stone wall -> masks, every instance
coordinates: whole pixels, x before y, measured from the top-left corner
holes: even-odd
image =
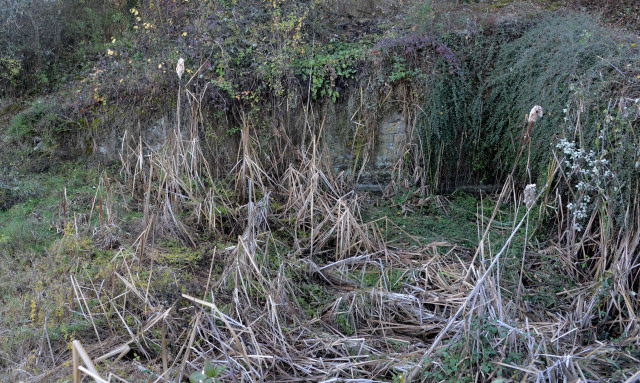
[[[322,132],[321,149],[328,158],[335,173],[343,172],[348,179],[356,181],[358,186],[370,190],[381,190],[391,181],[394,165],[403,154],[407,137],[406,119],[401,106],[393,107],[388,105],[375,116],[361,117],[363,108],[360,89],[355,86],[344,91],[344,95],[335,103],[330,100],[320,100],[310,103],[314,113],[304,113],[306,105],[300,97],[286,110],[278,109],[275,113],[281,115],[288,126],[284,129],[295,144],[303,146],[300,141],[310,142],[309,124],[316,133],[323,125]],[[125,134],[128,139],[127,145],[137,146],[140,136],[146,149],[158,150],[171,135],[171,130],[176,129],[175,114],[171,108],[162,113],[145,119],[141,117],[124,119],[116,116],[104,121],[103,125],[85,146],[90,145],[95,156],[102,161],[119,160]],[[234,128],[224,121],[215,122],[208,121],[216,126],[218,139],[213,146],[217,148],[216,160],[229,164],[235,164],[238,140],[226,132]],[[275,120],[255,122],[257,129],[267,129],[270,133],[277,124],[283,123]],[[391,98],[401,93],[395,90],[391,92]],[[182,130],[184,134],[187,128],[185,123]],[[300,133],[306,129],[306,136]]]
[[[357,115],[361,107],[360,92],[352,90],[338,103],[325,102],[322,113],[325,118],[325,145],[335,173],[342,172],[356,180],[359,187],[370,190],[381,190],[392,180],[394,166],[403,154],[407,140],[407,124],[402,108],[386,107],[374,121],[369,121],[358,120]]]

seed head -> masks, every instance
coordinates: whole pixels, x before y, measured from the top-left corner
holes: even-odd
[[[531,124],[535,123],[538,119],[539,118],[543,116],[543,110],[541,106],[537,105],[535,105],[531,110],[529,114],[528,121]]]
[[[535,184],[530,184],[525,187],[524,192],[524,202],[528,209],[533,203],[534,203],[537,190],[537,185]]]
[[[178,61],[177,67],[176,68],[176,72],[180,80],[185,70],[184,63],[184,59],[182,58],[181,57]]]

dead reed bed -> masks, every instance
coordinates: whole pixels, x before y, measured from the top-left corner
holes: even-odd
[[[517,381],[546,382],[635,381],[638,375],[638,247],[640,240],[640,215],[630,206],[626,211],[629,230],[607,230],[607,208],[593,210],[583,231],[576,230],[575,221],[567,215],[559,184],[569,184],[563,154],[555,151],[546,182],[523,202],[521,190],[510,175],[491,213],[479,210],[477,247],[467,248],[444,241],[387,246],[378,223],[364,221],[362,196],[349,188],[344,180],[333,176],[320,147],[321,135],[313,136],[299,152],[297,162],[276,165],[285,170],[279,177],[264,170],[249,119],[245,119],[237,162],[224,180],[214,177],[198,140],[199,119],[195,117],[185,131],[175,130],[165,146],[154,151],[138,139],[127,138],[123,147],[122,187],[143,213],[139,232],[130,246],[119,246],[111,261],[111,276],[85,284],[69,275],[74,294],[68,310],[92,325],[81,341],[104,381],[134,381],[299,382]],[[163,238],[179,239],[188,248],[206,248],[201,257],[180,270],[163,262],[157,255]],[[29,379],[34,382],[71,374],[70,353],[50,346],[41,348],[59,365],[46,374]],[[550,218],[561,234],[544,244],[530,243],[533,216]],[[541,298],[554,300],[553,304],[536,303],[532,296],[557,273],[568,280],[563,290]],[[224,234],[234,242],[205,247],[203,241]],[[513,221],[506,226],[495,221],[503,209],[511,210]],[[599,248],[595,255],[578,266],[577,257],[584,257],[584,248]],[[198,98],[188,93],[193,116],[198,116]],[[94,234],[106,239],[111,231],[102,225]],[[105,177],[98,190],[107,190],[110,181]],[[444,210],[449,201],[433,197]]]

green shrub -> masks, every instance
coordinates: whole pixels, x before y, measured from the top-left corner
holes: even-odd
[[[127,2],[115,2],[107,7],[102,1],[92,0],[79,1],[71,0],[48,1],[44,0],[26,0],[10,2],[15,4],[0,7],[0,72],[0,95],[23,96],[27,94],[36,94],[58,88],[97,60],[97,53],[103,51],[104,44],[110,41],[112,37],[119,36],[128,25],[129,19],[125,18]]]
[[[45,129],[53,127],[57,119],[56,114],[52,112],[52,105],[43,99],[37,99],[26,109],[13,117],[9,131],[10,136],[14,139],[23,139],[32,137],[39,132],[46,133]]]
[[[575,112],[579,110],[581,127],[577,133],[586,146],[591,148],[595,142],[603,117],[602,112],[623,90],[624,84],[631,78],[617,69],[639,64],[620,34],[601,26],[590,16],[574,14],[565,16],[550,15],[545,17],[535,26],[526,31],[521,37],[501,47],[487,84],[488,92],[487,103],[490,107],[485,113],[484,124],[487,128],[482,140],[483,148],[490,157],[500,158],[503,162],[494,164],[503,175],[512,163],[521,143],[511,143],[523,130],[524,115],[535,105],[541,105],[546,113],[533,129],[531,156],[532,174],[537,175],[545,172],[554,135],[573,136],[574,132],[567,130],[571,117],[564,114],[564,110]]]
[[[517,27],[507,25],[494,27],[489,33],[478,33],[471,42],[462,36],[450,36],[448,40],[459,66],[459,71],[452,71],[450,63],[445,57],[439,57],[426,87],[429,93],[423,106],[424,113],[417,130],[425,149],[426,174],[432,185],[492,182],[504,178],[509,172],[521,147],[525,116],[535,104],[544,108],[544,117],[537,122],[532,133],[529,167],[532,180],[527,179],[527,152],[521,157],[516,174],[519,183],[545,178],[554,136],[574,136],[571,124],[579,115],[581,128],[574,133],[587,148],[595,146],[607,110],[612,111],[619,97],[630,90],[640,65],[630,38],[601,26],[591,17],[579,14],[562,15],[553,13],[541,16],[534,25],[524,19]]]

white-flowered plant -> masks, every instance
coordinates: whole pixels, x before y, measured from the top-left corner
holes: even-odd
[[[561,164],[568,172],[570,181],[578,192],[576,196],[576,201],[568,203],[567,207],[572,214],[574,227],[578,231],[582,231],[584,220],[587,218],[593,202],[599,197],[605,196],[606,192],[605,186],[615,178],[614,173],[608,168],[609,162],[607,159],[601,158],[592,150],[588,151],[577,146],[575,142],[561,138],[557,144],[556,147],[562,151],[565,156]]]

